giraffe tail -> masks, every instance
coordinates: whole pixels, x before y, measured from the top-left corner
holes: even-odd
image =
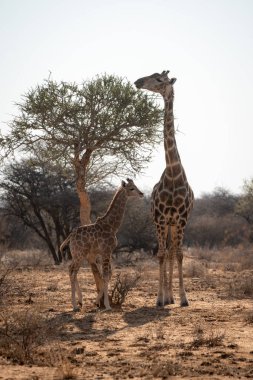
[[[69,234],[69,235],[63,242],[60,247],[60,251],[63,256],[63,251],[66,245],[67,246],[69,244],[71,236],[71,234]]]

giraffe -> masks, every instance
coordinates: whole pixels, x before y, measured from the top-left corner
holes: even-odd
[[[74,311],[78,311],[82,305],[82,293],[78,282],[77,275],[79,269],[82,263],[83,259],[87,260],[91,266],[92,271],[94,276],[97,289],[96,305],[100,305],[104,294],[104,304],[107,311],[111,309],[108,296],[108,284],[111,277],[111,257],[113,252],[117,245],[117,241],[116,234],[121,224],[124,214],[127,201],[129,197],[137,197],[142,198],[143,194],[136,186],[132,180],[128,178],[126,182],[122,180],[121,185],[115,194],[104,216],[98,217],[95,223],[81,226],[74,229],[61,245],[59,250],[62,252],[65,246],[69,244],[72,257],[72,261],[69,267],[69,273],[71,286],[72,304]],[[78,305],[76,301],[76,293],[77,291]]]
[[[162,95],[165,107],[164,112],[164,143],[166,166],[158,183],[154,186],[151,198],[151,209],[155,226],[158,243],[159,275],[159,285],[156,305],[161,306],[174,303],[173,290],[172,286],[173,276],[174,257],[176,256],[178,265],[180,302],[181,306],[188,306],[189,304],[184,287],[183,276],[183,256],[182,245],[185,227],[188,219],[189,214],[193,206],[194,194],[189,184],[178,152],[175,136],[173,107],[174,95],[174,91],[173,86],[177,78],[168,79],[168,75],[169,71],[164,71],[160,74],[156,73],[139,79],[135,82],[136,89],[145,89]],[[169,276],[167,276],[167,261],[169,261]]]

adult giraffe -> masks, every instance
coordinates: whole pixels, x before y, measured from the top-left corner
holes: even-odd
[[[182,245],[185,227],[193,204],[194,194],[187,180],[185,172],[181,162],[175,138],[174,117],[173,111],[174,91],[173,86],[177,78],[168,79],[168,75],[169,71],[164,71],[160,74],[156,73],[139,79],[134,83],[138,89],[145,89],[153,92],[160,93],[163,97],[165,106],[164,121],[164,144],[166,163],[166,167],[159,181],[154,187],[151,198],[151,207],[157,235],[159,248],[158,247],[159,268],[160,272],[159,277],[159,287],[157,299],[157,306],[161,306],[174,303],[172,284],[174,260],[175,255],[178,263],[180,304],[183,306],[189,305],[184,287],[182,262],[183,264],[183,256]],[[167,258],[169,261],[169,279],[167,276]],[[168,241],[170,234],[170,242]]]

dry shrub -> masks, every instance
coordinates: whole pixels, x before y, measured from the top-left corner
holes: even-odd
[[[58,283],[54,281],[53,283],[52,281],[52,283],[48,285],[46,290],[52,292],[56,292],[58,289]]]
[[[2,304],[4,299],[7,295],[9,291],[10,285],[10,283],[8,277],[10,274],[12,270],[11,268],[7,267],[0,262],[0,305]]]
[[[200,262],[195,261],[191,260],[192,261],[186,262],[184,269],[184,272],[186,277],[190,277],[195,278],[193,277],[201,278],[206,276],[207,270],[205,266]]]
[[[166,379],[171,377],[177,375],[180,369],[180,368],[179,364],[174,362],[170,360],[165,361],[167,362],[161,362],[158,364],[153,365],[152,374],[155,378],[159,378]]]
[[[188,249],[186,256],[189,255],[197,258],[207,265],[209,267],[216,265],[223,269],[227,271],[236,271],[248,269],[253,269],[253,257],[252,253],[253,249],[252,245],[241,244],[235,247],[227,246],[219,249],[215,248],[211,249],[207,248],[196,247]]]
[[[242,272],[234,278],[229,280],[226,291],[226,296],[233,298],[239,299],[246,298],[253,298],[253,275],[252,271],[244,271],[246,272]]]
[[[193,339],[191,343],[190,344],[190,348],[197,348],[202,346],[213,347],[219,346],[223,344],[223,341],[225,336],[224,332],[219,331],[212,328],[210,330],[208,333],[205,333],[205,327],[200,325],[193,330]],[[208,328],[207,326],[206,329]]]
[[[70,362],[68,360],[64,359],[59,365],[55,372],[54,376],[54,380],[67,380],[76,379],[78,378],[74,371],[74,369]]]
[[[217,250],[206,247],[207,248],[203,247],[196,246],[194,247],[188,248],[187,252],[186,253],[186,258],[188,255],[192,256],[197,259],[202,260],[205,262],[207,262],[214,261],[215,257],[215,253],[216,251]]]
[[[13,299],[14,295],[18,294],[24,293],[24,289],[20,283],[18,281],[13,273],[15,271],[15,267],[12,265],[7,265],[0,261],[0,306],[4,304],[11,298]]]
[[[124,302],[129,291],[136,287],[137,283],[140,281],[141,275],[138,271],[130,274],[117,274],[116,277],[114,284],[112,285],[111,300],[113,305],[117,306],[121,306]]]
[[[20,363],[34,363],[34,355],[36,352],[37,348],[47,341],[49,337],[55,334],[55,326],[48,322],[47,317],[34,308],[29,307],[24,310],[15,311],[15,312],[8,309],[2,310],[0,314],[0,354]]]
[[[226,271],[231,272],[235,272],[239,271],[239,268],[240,264],[238,263],[234,263],[235,262],[231,263],[225,263],[223,266],[223,270]]]
[[[56,367],[56,369],[54,373],[53,380],[60,380],[77,379],[78,377],[73,366],[70,362],[71,358],[69,357],[67,358],[68,354],[67,349],[57,343],[55,344],[54,344],[47,350],[46,354],[48,361],[48,365],[52,367]]]
[[[245,321],[250,324],[253,324],[253,308],[252,310],[247,312],[246,314]]]
[[[216,258],[217,256],[217,261],[224,264],[226,270],[226,265],[229,269],[227,270],[232,270],[234,269],[235,271],[249,269],[253,269],[253,263],[252,246],[250,245],[245,245],[241,244],[236,247],[225,247],[221,250],[217,251]]]
[[[9,251],[4,255],[3,260],[5,262],[9,265],[21,268],[25,268],[30,267],[34,268],[46,266],[54,264],[53,263],[53,261],[45,251],[37,250],[39,249],[36,249],[32,250],[25,250],[27,251],[15,250]]]

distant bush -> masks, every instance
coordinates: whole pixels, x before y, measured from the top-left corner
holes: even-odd
[[[250,232],[249,227],[244,219],[240,216],[236,214],[235,210],[239,197],[232,194],[221,188],[214,191],[213,193],[204,195],[200,198],[195,200],[194,207],[185,231],[185,244],[189,246],[193,246],[195,245],[208,248],[221,247],[228,245],[232,246],[236,246],[248,240]]]
[[[195,200],[193,209],[186,227],[184,239],[184,244],[189,247],[197,246],[211,249],[216,248],[222,248],[226,246],[236,247],[252,240],[251,207],[251,197],[244,195],[240,196],[236,196],[224,189],[219,188],[212,193],[203,195]],[[130,200],[128,203],[122,225],[117,235],[118,239],[118,249],[124,249],[129,252],[140,250],[151,253],[157,245],[157,241],[155,229],[150,209],[150,196],[147,196],[141,201]],[[46,245],[36,235],[32,229],[27,230],[13,217],[5,219],[5,217],[0,219],[0,230],[2,238],[2,242],[0,241],[4,249],[17,249],[37,248],[42,249]],[[109,186],[105,188],[91,189],[89,194],[91,199],[92,209],[91,220],[95,221],[97,217],[103,215],[107,208],[114,192]],[[69,208],[77,210],[73,214],[78,214],[77,209],[76,202],[70,200]],[[71,226],[78,225],[78,218],[71,218]],[[48,233],[54,234],[49,228]]]
[[[28,309],[16,311],[6,309],[1,311],[0,316],[0,354],[20,363],[34,363],[34,354],[37,348],[47,340],[55,331],[55,327],[48,323],[47,318],[37,310],[33,308],[26,308]]]

